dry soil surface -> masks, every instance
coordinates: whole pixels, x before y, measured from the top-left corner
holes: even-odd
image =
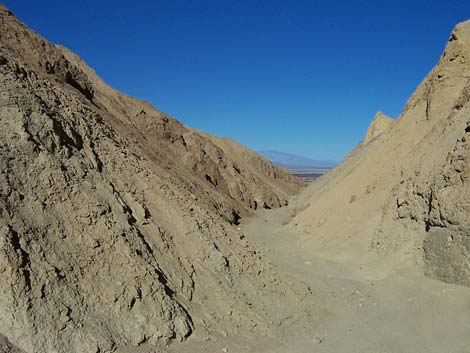
[[[291,330],[287,330],[282,337],[235,337],[206,340],[192,339],[182,344],[171,347],[171,353],[227,352],[234,353],[262,352],[291,353],[318,352],[325,353],[425,353],[461,353],[470,352],[470,288],[448,284],[426,277],[418,272],[415,266],[402,265],[398,270],[388,266],[386,258],[366,265],[359,264],[352,258],[343,257],[344,262],[340,263],[318,256],[303,245],[303,237],[280,225],[290,211],[286,208],[281,209],[260,211],[256,216],[243,221],[239,230],[275,263],[282,270],[308,284],[329,312],[316,322],[292,323]]]

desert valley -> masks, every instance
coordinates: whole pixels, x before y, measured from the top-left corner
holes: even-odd
[[[394,119],[377,112],[362,140],[337,166],[309,184],[230,138],[222,138],[188,127],[144,101],[120,93],[102,80],[82,59],[65,47],[51,43],[26,26],[5,6],[0,4],[0,353],[208,352],[449,353],[470,353],[470,20],[456,25],[437,64],[409,98],[402,113]]]

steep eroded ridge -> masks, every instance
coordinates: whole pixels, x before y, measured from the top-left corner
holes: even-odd
[[[26,352],[109,352],[126,345],[163,344],[197,334],[255,332],[268,335],[277,332],[280,318],[310,315],[312,311],[298,308],[297,302],[312,303],[312,295],[308,287],[281,274],[256,250],[232,224],[256,205],[276,207],[286,203],[288,196],[303,186],[299,181],[260,158],[260,166],[229,155],[230,151],[220,147],[202,134],[190,129],[146,103],[126,96],[110,88],[73,54],[64,48],[50,44],[18,21],[4,6],[0,6],[0,291],[0,332],[14,345]]]
[[[367,262],[378,254],[388,256],[393,266],[412,261],[427,274],[452,283],[470,284],[470,258],[468,212],[470,201],[470,186],[468,177],[470,161],[470,150],[468,142],[470,130],[470,21],[458,25],[452,33],[444,53],[436,66],[419,86],[407,103],[403,112],[395,121],[377,115],[365,139],[335,170],[307,188],[299,198],[297,207],[300,211],[291,223],[299,230],[303,231],[312,247],[338,259],[352,259],[357,262]]]

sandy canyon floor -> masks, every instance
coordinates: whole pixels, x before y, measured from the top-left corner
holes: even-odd
[[[318,255],[302,245],[306,237],[291,232],[281,225],[290,212],[288,208],[261,211],[251,218],[243,220],[239,230],[275,263],[282,270],[308,284],[329,311],[312,322],[292,322],[285,318],[283,335],[276,337],[224,337],[212,338],[195,336],[186,342],[171,346],[168,352],[175,353],[223,352],[238,353],[258,352],[293,353],[315,352],[324,353],[425,353],[461,353],[470,352],[470,288],[446,284],[426,277],[409,267],[393,268],[384,261],[372,263],[368,265],[359,264],[352,258],[342,257],[341,263]],[[148,347],[142,347],[142,352],[154,352]]]

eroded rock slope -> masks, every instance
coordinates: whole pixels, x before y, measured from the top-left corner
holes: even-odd
[[[389,255],[392,262],[414,261],[429,275],[451,282],[470,285],[469,209],[470,201],[470,144],[470,21],[458,25],[454,30],[439,62],[417,89],[407,103],[402,113],[394,122],[378,113],[364,141],[333,171],[309,187],[298,200],[298,213],[291,224],[306,233],[312,247],[337,257],[365,261],[371,258],[371,253]]]
[[[15,346],[26,352],[108,352],[125,345],[160,344],[183,339],[194,333],[215,332],[226,334],[249,331],[267,334],[286,317],[305,315],[296,307],[299,301],[311,302],[311,293],[307,287],[280,274],[246,240],[233,224],[251,208],[281,206],[302,183],[239,145],[192,130],[146,103],[126,96],[110,88],[76,56],[66,49],[49,43],[21,23],[8,9],[0,5],[0,334],[5,337],[5,350]]]

